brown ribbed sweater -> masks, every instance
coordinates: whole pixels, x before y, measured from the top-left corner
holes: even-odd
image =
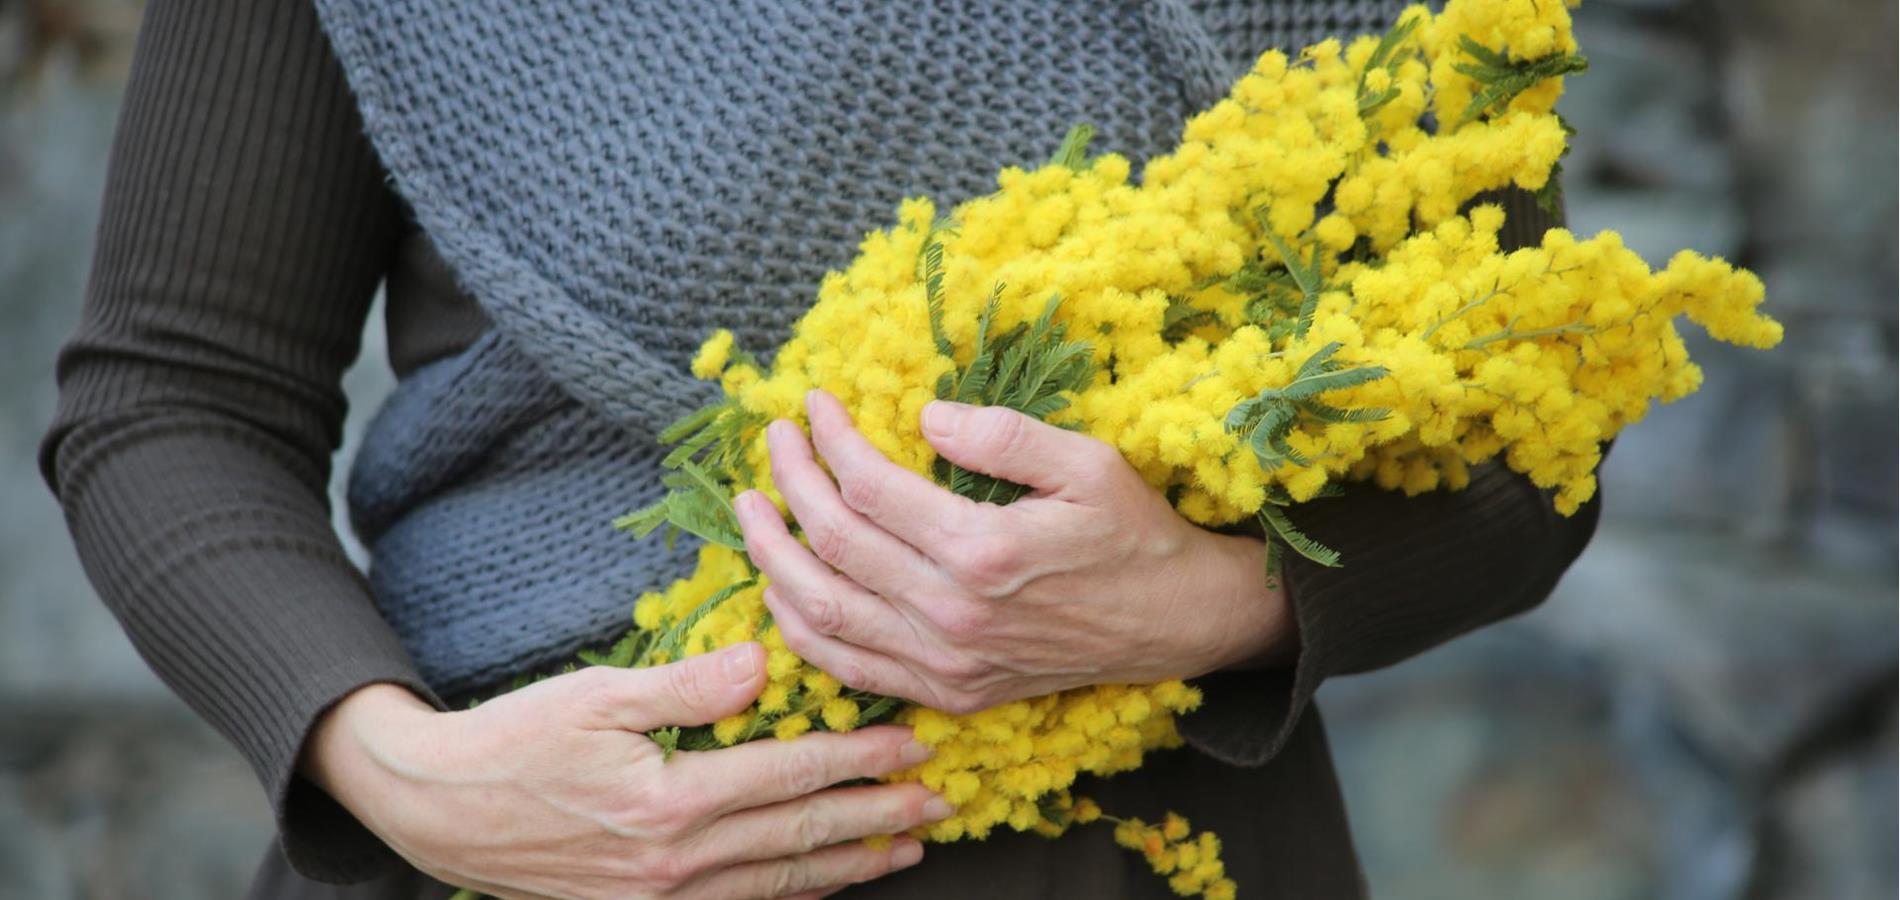
[[[283,850],[268,859],[258,896],[320,895],[312,881],[377,881],[325,896],[406,897],[445,892],[405,866],[339,807],[294,774],[299,747],[318,714],[357,686],[392,681],[431,699],[331,529],[325,489],[345,410],[339,377],[356,355],[373,292],[386,283],[391,362],[399,374],[468,345],[486,324],[414,228],[364,137],[351,96],[311,9],[290,0],[155,1],[142,28],[115,140],[83,319],[59,358],[60,406],[42,446],[43,474],[60,499],[88,575],[154,671],[251,761],[277,809]],[[1347,567],[1330,571],[1293,559],[1287,575],[1303,648],[1289,669],[1203,678],[1208,707],[1182,722],[1196,753],[1177,753],[1092,791],[1139,816],[1177,805],[1226,836],[1235,872],[1251,890],[1326,897],[1356,894],[1358,874],[1322,731],[1305,706],[1324,678],[1387,665],[1541,601],[1595,530],[1597,503],[1566,519],[1525,478],[1494,464],[1478,468],[1468,490],[1410,498],[1362,488],[1298,511],[1301,527],[1344,554]],[[1103,843],[1010,837],[931,850],[927,864],[871,887],[880,896],[1165,895],[1165,886]],[[1508,196],[1513,242],[1534,241],[1546,223],[1522,194]]]

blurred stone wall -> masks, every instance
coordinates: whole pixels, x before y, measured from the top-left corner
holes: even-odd
[[[1692,342],[1709,375],[1705,389],[1625,434],[1603,473],[1607,517],[1597,540],[1543,608],[1397,667],[1327,685],[1322,701],[1375,895],[1398,898],[1890,898],[1895,896],[1896,186],[1894,5],[1867,0],[1590,0],[1577,16],[1593,71],[1574,81],[1563,110],[1582,133],[1567,167],[1571,224],[1582,233],[1615,226],[1655,264],[1680,247],[1722,254],[1761,273],[1789,340],[1772,355]],[[269,814],[245,765],[150,675],[89,589],[34,467],[34,445],[53,408],[52,357],[77,317],[121,78],[139,13],[135,0],[0,0],[0,898],[236,897],[268,838]],[[351,376],[353,435],[389,382],[376,326]]]
[[[1597,540],[1541,609],[1390,670],[1330,684],[1321,693],[1375,894],[1401,898],[1883,898],[1895,896],[1896,123],[1895,5],[1867,0],[1587,0],[1576,19],[1592,71],[1573,81],[1561,109],[1580,132],[1565,172],[1571,226],[1583,235],[1613,227],[1656,266],[1682,247],[1725,256],[1762,274],[1788,340],[1770,355],[1715,345],[1688,327],[1705,388],[1625,433],[1603,471],[1605,519]]]

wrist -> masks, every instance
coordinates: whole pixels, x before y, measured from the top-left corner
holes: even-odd
[[[423,699],[397,684],[377,683],[358,688],[330,707],[314,724],[299,760],[298,772],[367,824],[376,816],[366,805],[371,798],[382,796],[393,772],[392,759],[398,752],[390,743],[397,739],[414,739],[439,713]]]
[[[1294,617],[1282,577],[1270,579],[1266,576],[1267,545],[1262,539],[1207,532],[1211,561],[1207,569],[1216,575],[1211,591],[1224,615],[1206,617],[1218,627],[1209,641],[1217,650],[1207,671],[1266,669],[1289,662],[1297,652],[1298,636]]]

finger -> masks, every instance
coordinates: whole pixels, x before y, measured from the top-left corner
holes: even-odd
[[[704,816],[715,817],[804,797],[847,780],[877,777],[911,767],[931,757],[930,749],[912,740],[909,728],[876,725],[846,734],[822,732],[808,734],[791,741],[754,741],[716,750],[676,754],[668,763],[682,783],[696,785]]]
[[[763,599],[788,647],[800,657],[849,687],[872,693],[929,703],[935,695],[926,681],[900,659],[867,647],[823,634],[806,620],[798,608],[786,600],[776,584],[764,590]]]
[[[893,835],[947,817],[953,809],[933,792],[919,784],[890,784],[826,790],[784,803],[738,812],[721,819],[702,834],[701,843],[688,853],[698,869],[707,870],[743,863],[797,856],[826,847],[875,835]]]
[[[642,732],[661,727],[703,725],[734,714],[748,707],[764,687],[764,649],[757,642],[747,642],[666,665],[640,669],[622,669],[606,666],[591,667],[563,676],[578,695],[578,704],[603,726]]]
[[[898,837],[887,848],[877,849],[860,842],[839,845],[791,858],[743,864],[712,873],[687,893],[691,897],[709,900],[733,900],[759,898],[782,898],[814,890],[865,882],[916,864],[923,856],[922,845],[909,837]]]
[[[749,557],[771,582],[769,590],[790,603],[813,629],[824,635],[882,651],[899,652],[915,642],[914,634],[891,604],[830,567],[792,536],[775,509],[764,495],[752,490],[734,499]]]
[[[978,526],[967,521],[979,511],[975,503],[949,491],[918,474],[892,462],[855,428],[849,414],[835,397],[820,389],[807,393],[807,409],[815,445],[838,482],[843,503],[911,545],[925,551],[954,534],[962,534]]]
[[[940,400],[927,403],[921,412],[923,436],[943,458],[973,471],[1026,485],[1042,493],[1067,499],[1081,499],[1090,496],[1102,481],[1127,465],[1112,446],[1087,435],[1062,429],[1005,407],[980,407]]]
[[[936,576],[936,568],[924,554],[851,505],[842,491],[880,490],[874,483],[862,480],[836,483],[823,471],[799,428],[783,419],[767,428],[773,480],[803,531],[814,555],[876,593],[894,597],[903,596],[921,581]],[[956,500],[954,495],[932,488],[937,493]],[[903,473],[899,468],[886,462],[884,466]]]

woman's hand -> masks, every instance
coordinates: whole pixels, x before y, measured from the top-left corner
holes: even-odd
[[[765,740],[708,752],[676,752],[670,760],[642,733],[656,727],[703,724],[745,709],[764,686],[763,650],[750,643],[642,671],[595,667],[550,679],[463,712],[439,713],[400,686],[374,685],[351,694],[320,721],[307,747],[303,771],[420,870],[441,880],[503,898],[749,898],[816,896],[914,864],[923,853],[916,841],[900,837],[886,849],[875,849],[856,839],[902,831],[949,814],[950,807],[920,784],[829,788],[842,781],[876,776],[919,763],[930,754],[902,728],[878,727],[847,734],[815,734],[787,742]]]
[[[1086,684],[1153,682],[1271,660],[1290,651],[1293,637],[1283,592],[1266,584],[1262,541],[1211,533],[1181,518],[1107,443],[1001,408],[934,402],[923,410],[923,434],[941,456],[966,468],[1029,486],[1034,492],[1007,507],[971,501],[889,461],[855,430],[838,400],[816,390],[807,397],[813,442],[837,481],[826,475],[800,429],[783,420],[767,428],[774,481],[810,543],[800,544],[765,495],[751,491],[735,500],[750,557],[770,579],[765,599],[790,648],[847,685],[960,713]]]

